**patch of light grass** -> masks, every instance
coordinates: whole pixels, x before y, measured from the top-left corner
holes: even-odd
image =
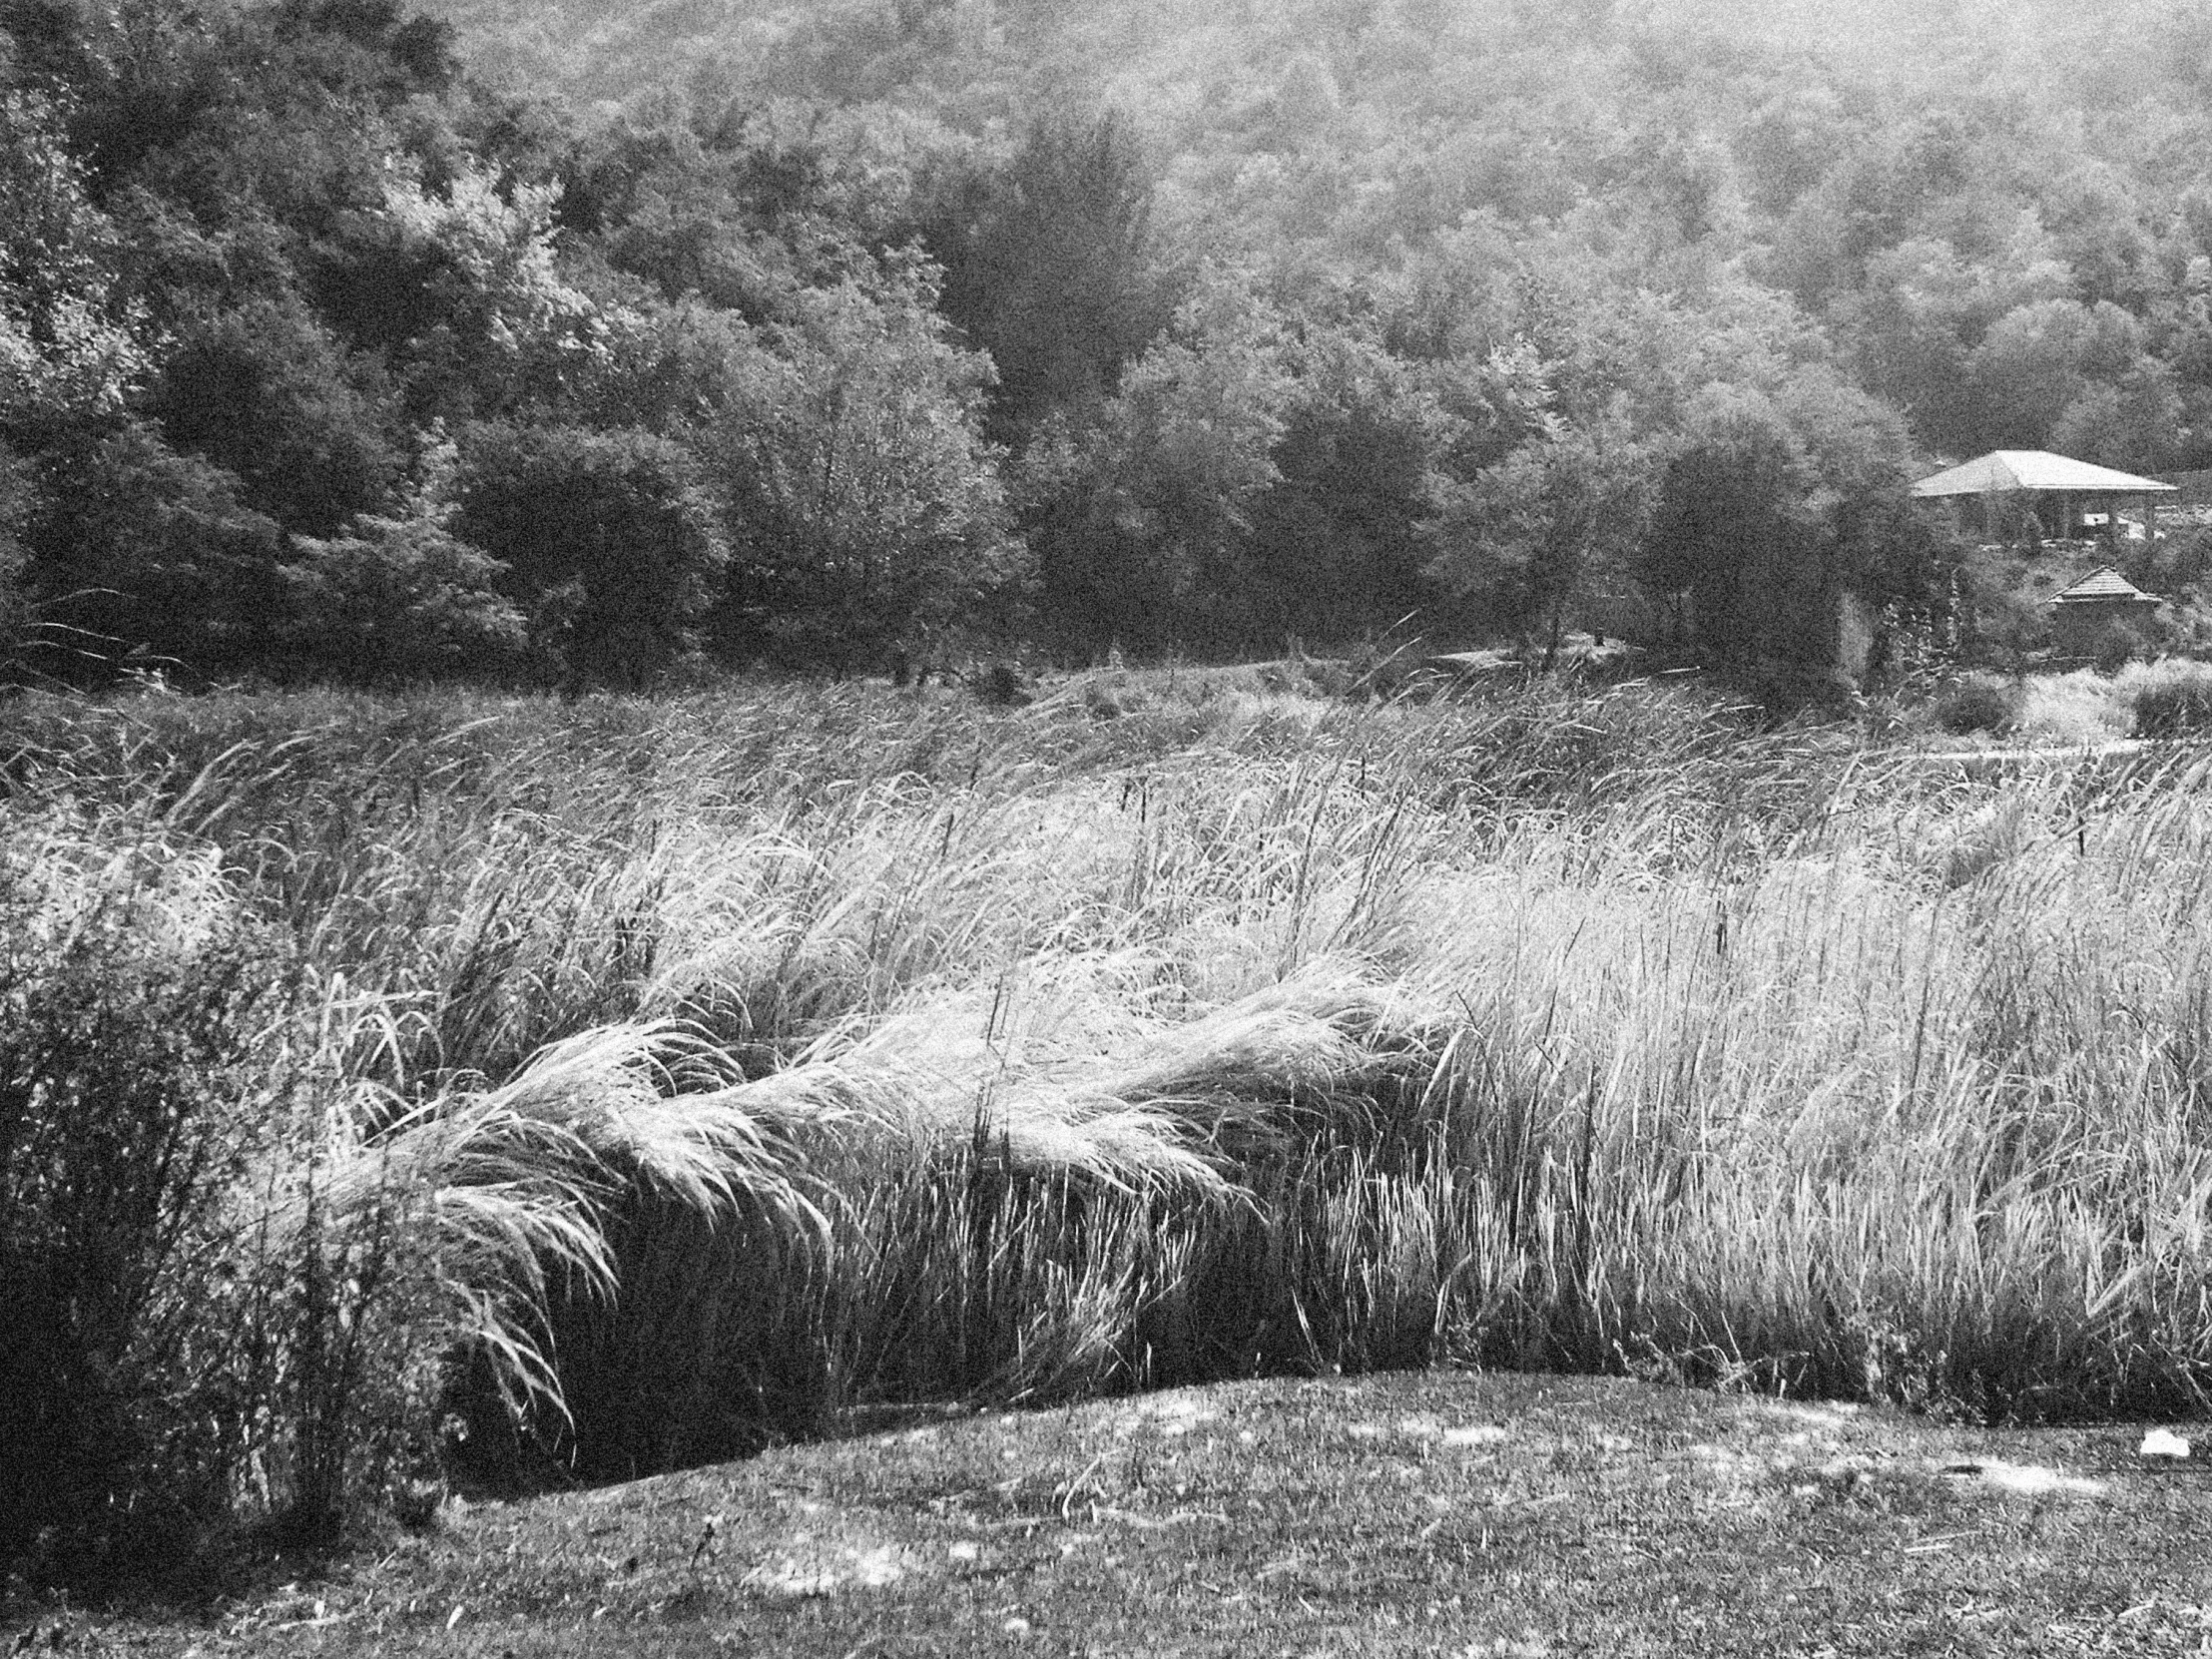
[[[2086,668],[2060,675],[2029,675],[2022,680],[2019,710],[2012,737],[2018,744],[2050,746],[2091,746],[2127,738],[2133,730],[2132,698],[2125,675],[2117,682]]]

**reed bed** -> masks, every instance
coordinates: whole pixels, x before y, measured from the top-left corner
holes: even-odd
[[[224,986],[222,1060],[172,1054],[190,1111],[238,1144],[165,1200],[189,1221],[149,1233],[146,1308],[184,1309],[198,1262],[230,1261],[228,1339],[172,1331],[143,1387],[246,1399],[209,1509],[319,1513],[464,1465],[483,1479],[640,1473],[915,1406],[1039,1400],[1229,1375],[1453,1363],[1588,1368],[2005,1417],[2190,1409],[2212,1382],[2206,769],[2181,752],[1966,771],[1830,726],[1771,727],[1693,687],[1513,688],[1477,699],[1357,706],[1277,691],[1250,674],[1123,675],[1110,701],[1071,686],[1018,711],[846,686],[564,705],[472,695],[26,699],[11,707],[0,898],[21,921],[0,994],[54,1022],[71,978],[139,987],[103,1018],[155,1029]],[[53,1044],[17,1064],[4,1150],[21,1215],[117,1150],[44,1146]],[[105,1365],[143,1339],[122,1317],[71,1339]],[[161,971],[93,973],[95,936]],[[170,1073],[100,1086],[176,1104]],[[18,1256],[63,1237],[10,1224]]]

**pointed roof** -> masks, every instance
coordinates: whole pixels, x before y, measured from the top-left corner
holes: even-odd
[[[2118,601],[2160,603],[2152,596],[2144,593],[2109,566],[2098,568],[2052,597],[2052,604],[2108,602]]]
[[[1996,450],[1913,484],[1911,495],[1926,498],[2023,491],[2053,491],[2113,494],[2173,493],[2173,485],[2043,451],[2029,450]]]

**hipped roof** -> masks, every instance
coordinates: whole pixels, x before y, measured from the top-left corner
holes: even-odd
[[[2154,597],[2144,593],[2110,567],[2100,567],[2052,597],[2052,603],[2083,603],[2124,601],[2157,603]]]
[[[1996,450],[1913,484],[1913,496],[1924,498],[1989,494],[2017,491],[2121,494],[2172,493],[2176,486],[2044,451]]]

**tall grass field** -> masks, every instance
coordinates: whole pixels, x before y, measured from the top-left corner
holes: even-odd
[[[0,862],[0,1551],[89,1572],[263,1523],[325,1537],[367,1504],[424,1505],[456,1470],[488,1482],[620,1476],[731,1455],[917,1405],[1032,1402],[1213,1378],[1454,1364],[1609,1372],[2009,1419],[2195,1409],[2212,1383],[2212,765],[2186,749],[1969,768],[1836,727],[1770,725],[1694,687],[1520,688],[1438,702],[1327,700],[1291,675],[1189,670],[1071,681],[1021,709],[873,687],[751,686],[656,701],[328,694],[20,698],[6,707]]]

